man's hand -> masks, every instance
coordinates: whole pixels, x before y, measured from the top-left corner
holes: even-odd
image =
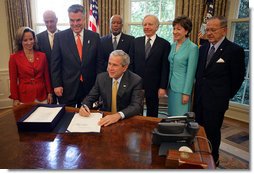
[[[80,115],[83,116],[88,117],[90,115],[90,111],[88,107],[84,105],[85,106],[81,106],[79,112]]]
[[[158,91],[158,98],[163,97],[165,97],[167,94],[167,90],[165,89],[160,88]]]
[[[55,94],[59,97],[61,97],[63,93],[63,87],[58,87],[54,88],[54,90]]]
[[[121,119],[121,115],[119,113],[115,113],[115,114],[104,116],[106,117],[101,118],[99,122],[98,121],[98,125],[103,126],[107,126],[111,124],[115,123]]]

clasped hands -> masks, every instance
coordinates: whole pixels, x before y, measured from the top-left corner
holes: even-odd
[[[112,124],[115,123],[121,119],[121,117],[119,113],[115,113],[115,114],[106,115],[105,117],[101,118],[99,122],[98,123],[99,126],[107,126]],[[85,105],[84,105],[80,107],[79,112],[80,115],[83,116],[87,117],[90,116],[90,109]]]

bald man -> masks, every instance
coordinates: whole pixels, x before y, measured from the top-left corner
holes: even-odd
[[[169,67],[168,57],[171,47],[169,42],[162,38],[157,35],[156,33],[159,28],[159,21],[157,17],[153,15],[148,15],[144,17],[142,24],[143,26],[144,36],[134,39],[133,45],[130,51],[131,62],[132,62],[130,69],[135,73],[142,77],[145,93],[145,97],[147,109],[147,116],[158,117],[158,113],[159,97],[163,97],[167,94],[166,90],[168,85],[168,81]]]
[[[51,51],[53,47],[54,35],[54,34],[60,30],[57,29],[57,25],[58,19],[56,16],[55,12],[50,10],[48,10],[43,13],[43,19],[46,26],[47,30],[44,31],[38,34],[37,35],[39,49],[40,51],[45,53],[48,61],[48,66],[50,63]],[[53,93],[53,103],[55,103],[57,102],[56,97]],[[49,67],[49,71],[50,69],[50,65]]]
[[[122,30],[123,24],[123,20],[121,16],[116,14],[117,15],[113,15],[110,19],[110,34],[103,37],[101,37],[102,48],[103,52],[104,64],[104,69],[106,72],[106,68],[108,63],[109,56],[111,52],[117,49],[118,50],[122,50],[128,54],[132,43],[134,39],[134,37],[123,33]],[[115,49],[114,47],[115,45]]]

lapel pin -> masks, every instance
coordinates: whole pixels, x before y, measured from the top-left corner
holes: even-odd
[[[220,51],[224,50],[222,49],[221,47]]]
[[[90,44],[90,40],[88,40],[88,44]]]
[[[123,87],[126,88],[126,85],[124,83]]]

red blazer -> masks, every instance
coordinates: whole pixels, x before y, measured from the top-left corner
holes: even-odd
[[[8,97],[15,100],[18,100],[23,103],[32,102],[36,99],[40,101],[46,100],[48,93],[52,93],[52,90],[50,82],[49,74],[48,65],[46,57],[44,53],[38,51],[34,51],[34,63],[29,62],[25,55],[25,54],[22,50],[10,55],[9,66],[10,87],[10,91],[11,95]]]

